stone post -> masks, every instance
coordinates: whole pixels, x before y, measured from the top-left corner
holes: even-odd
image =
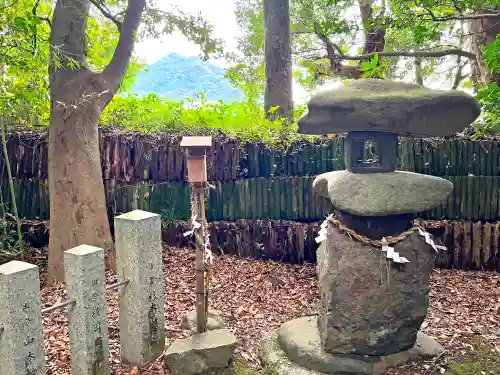
[[[93,246],[81,245],[66,251],[64,255],[65,277],[69,299],[75,299],[75,304],[68,310],[69,332],[70,340],[72,373],[80,375],[109,375],[109,367],[108,316],[105,289],[105,279],[104,250]]]
[[[135,366],[141,366],[155,360],[163,352],[165,344],[164,291],[164,280],[162,266],[161,219],[159,215],[139,210],[135,210],[115,218],[115,242],[117,258],[117,266],[118,282],[129,280],[128,285],[121,290],[119,299],[120,319],[120,336],[122,361]]]
[[[45,375],[45,361],[43,337],[43,326],[41,310],[40,293],[39,270],[37,266],[17,261],[12,261],[0,266],[0,369],[2,374],[23,375]]]

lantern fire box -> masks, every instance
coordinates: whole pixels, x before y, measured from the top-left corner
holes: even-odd
[[[191,183],[202,183],[207,181],[206,152],[212,145],[212,137],[206,136],[188,136],[182,138],[180,146],[186,149],[187,153],[187,159],[188,181]]]

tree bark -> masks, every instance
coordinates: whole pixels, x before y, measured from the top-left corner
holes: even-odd
[[[480,84],[494,83],[500,83],[500,73],[492,73],[488,71],[488,67],[484,59],[483,49],[494,41],[500,32],[500,23],[498,18],[478,18],[470,21],[470,30],[472,34],[473,47],[476,57],[476,70],[479,75],[477,78]],[[482,10],[475,12],[475,16],[478,16],[482,14],[488,14],[492,12],[491,8],[490,10]],[[496,7],[495,10],[500,10],[500,7]]]
[[[383,24],[383,19],[385,12],[385,1],[382,1],[381,10],[376,21],[373,15],[373,0],[358,0],[358,4],[362,22],[364,29],[365,38],[363,48],[363,57],[352,57],[343,54],[338,46],[330,40],[328,36],[321,33],[318,26],[315,27],[315,33],[325,44],[327,52],[327,56],[330,61],[330,74],[334,76],[352,79],[358,79],[362,77],[361,67],[361,63],[356,66],[343,64],[341,60],[352,60],[365,61],[371,59],[376,53],[382,56],[385,46],[385,40],[386,30]],[[380,57],[379,64],[383,61]]]
[[[58,0],[53,16],[51,38],[50,88],[51,96],[51,115],[49,133],[49,156],[50,226],[48,283],[64,282],[64,270],[63,257],[64,251],[76,246],[84,244],[100,247],[106,251],[107,268],[114,268],[114,252],[107,214],[99,146],[98,124],[103,110],[119,89],[132,54],[134,39],[145,4],[145,0],[129,0],[117,47],[110,63],[102,73],[95,73],[89,70],[86,65],[85,35],[89,8],[89,0]]]
[[[385,11],[385,1],[382,5],[380,14],[375,21],[373,14],[373,0],[358,0],[361,17],[362,22],[365,28],[365,41],[363,50],[363,54],[365,55],[383,52],[385,47],[385,39],[386,31],[382,24]]]
[[[265,35],[264,45],[265,55],[265,93],[264,97],[265,109],[268,118],[273,119],[280,117],[286,118],[293,122],[292,70],[291,35],[290,22],[289,0],[263,0]],[[270,112],[271,108],[279,105],[279,109],[273,113]]]
[[[60,282],[64,280],[63,254],[65,250],[84,244],[103,248],[107,256],[107,266],[113,268],[114,251],[107,214],[100,158],[99,145],[98,124],[102,110],[95,97],[89,99],[85,107],[67,108],[62,105],[52,105],[51,120],[49,131],[49,162],[48,166],[49,178],[50,204],[49,282]],[[63,82],[57,79],[54,85],[54,100],[63,102],[72,96],[77,102],[80,95],[75,95],[75,89],[80,93],[93,91],[93,85],[96,81],[94,73],[82,71],[74,80]]]

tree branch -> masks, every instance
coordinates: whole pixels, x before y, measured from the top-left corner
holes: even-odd
[[[48,23],[50,27],[52,27],[51,20],[47,17],[43,17],[38,15],[37,13],[40,1],[41,0],[37,0],[35,3],[33,8],[32,9],[32,13],[34,16],[39,18],[39,19]]]
[[[0,10],[2,10],[6,9],[15,5],[20,1],[18,0],[14,0],[16,1],[11,2],[13,3],[7,4],[4,6],[0,7]]]
[[[382,52],[378,52],[378,56],[393,57],[432,57],[437,58],[452,55],[460,56],[475,60],[476,58],[475,54],[470,52],[459,49],[444,49],[446,50],[432,51],[400,51]],[[355,60],[362,61],[369,60],[374,57],[375,53],[357,56],[341,55],[340,58],[346,60]]]
[[[110,62],[101,74],[104,79],[110,82],[110,94],[111,98],[117,91],[121,85],[124,76],[128,67],[133,50],[136,34],[141,21],[141,17],[147,0],[128,0],[128,3],[117,46]]]
[[[456,20],[468,20],[489,19],[500,19],[500,13],[492,13],[474,14],[456,15],[458,16],[453,15],[441,17],[435,16],[431,9],[427,8],[423,8],[427,14],[418,14],[417,17],[421,17],[430,16],[430,18],[425,20],[439,22],[444,22]]]
[[[99,0],[90,0],[91,3],[100,11],[102,15],[108,19],[116,25],[119,31],[121,30],[122,24],[111,12],[104,3]]]
[[[330,60],[337,61],[341,60],[364,61],[371,60],[377,53],[379,56],[392,57],[434,57],[436,58],[451,55],[455,55],[465,57],[475,61],[476,55],[473,53],[457,48],[453,48],[436,51],[402,51],[378,52],[355,56],[347,55],[343,53],[338,45],[333,42],[316,28],[316,35],[325,43],[327,51],[327,56]]]

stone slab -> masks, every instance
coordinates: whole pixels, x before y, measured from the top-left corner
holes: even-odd
[[[170,369],[173,375],[185,375],[198,374],[211,369],[224,368],[229,366],[229,362],[233,355],[236,345],[236,338],[228,329],[218,329],[199,334],[195,334],[185,339],[179,339],[174,341],[168,348],[165,353],[164,358],[165,363]]]
[[[440,354],[443,349],[435,340],[423,334],[419,334],[417,342],[413,348],[407,351],[387,356],[372,357],[347,355],[336,355],[325,352],[322,347],[317,326],[317,317],[303,317],[284,323],[278,330],[273,332],[262,342],[259,354],[270,374],[307,375],[334,374],[351,375],[374,375],[383,374],[388,368],[393,367],[418,357],[432,357]]]
[[[45,361],[43,327],[41,308],[39,270],[37,266],[28,263],[17,261],[12,261],[0,266],[0,327],[0,366],[1,374],[45,375]]]
[[[123,361],[132,365],[140,367],[158,358],[164,350],[165,342],[164,291],[164,281],[161,236],[161,219],[159,215],[139,210],[134,211],[115,217],[115,230],[118,282],[129,280],[128,284],[119,290],[120,332],[121,353]]]
[[[416,137],[437,137],[448,136],[461,131],[478,117],[480,113],[480,107],[477,101],[470,95],[459,90],[433,90],[422,86],[404,82],[375,79],[363,79],[361,80],[349,80],[336,89],[323,91],[314,96],[308,103],[308,112],[298,122],[298,132],[304,134],[329,134],[353,131],[373,131],[397,133],[401,135]]]
[[[423,212],[437,206],[445,201],[453,191],[453,184],[449,181],[438,177],[402,171],[397,171],[388,173],[356,174],[344,170],[325,173],[317,176],[313,183],[313,190],[324,197],[329,197],[335,207],[350,214],[362,216],[382,216],[398,214]]]
[[[185,315],[181,324],[182,329],[191,331],[192,333],[196,333],[197,329],[197,314],[196,310],[191,310]],[[213,310],[208,310],[208,316],[206,329],[208,330],[221,329],[225,328],[223,323],[220,317],[220,312]]]

